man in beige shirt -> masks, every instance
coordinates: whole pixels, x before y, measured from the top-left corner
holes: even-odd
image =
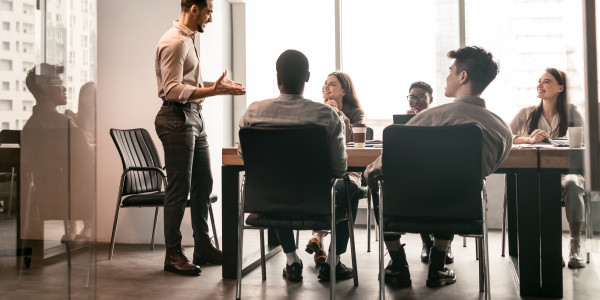
[[[485,102],[480,96],[485,89],[495,78],[498,72],[498,65],[493,59],[492,54],[481,48],[470,46],[448,52],[448,57],[455,60],[450,68],[445,89],[445,96],[456,98],[453,102],[428,109],[418,114],[408,122],[406,126],[445,126],[471,123],[475,123],[482,129],[482,164],[481,175],[482,179],[495,171],[507,157],[512,146],[512,134],[508,126],[502,119],[492,112],[486,109]],[[432,287],[443,286],[456,282],[454,271],[446,267],[446,254],[453,236],[452,234],[434,234],[434,240],[433,247],[430,251],[428,277],[425,285]],[[391,259],[385,271],[385,281],[400,287],[407,287],[411,285],[410,275],[403,246],[400,242],[399,236],[386,235],[385,240]],[[377,188],[376,178],[383,174],[382,156],[368,166],[365,172],[369,186],[373,189]]]
[[[184,275],[197,275],[202,271],[198,265],[209,263],[221,264],[222,253],[214,247],[208,233],[208,225],[207,220],[213,181],[210,166],[209,149],[201,112],[203,103],[206,97],[229,94],[234,95],[245,95],[245,90],[241,85],[226,79],[226,71],[214,82],[203,82],[201,77],[196,31],[203,32],[206,25],[212,21],[213,0],[181,0],[181,16],[161,38],[157,46],[155,63],[158,88],[158,95],[162,100],[162,106],[155,119],[156,131],[163,145],[168,184],[165,191],[164,212],[164,228],[166,251],[164,270]],[[193,265],[186,257],[181,246],[182,238],[180,228],[186,205],[189,194],[194,243]]]

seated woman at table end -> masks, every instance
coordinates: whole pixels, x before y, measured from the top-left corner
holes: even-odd
[[[537,87],[537,97],[541,99],[539,105],[522,108],[510,124],[514,136],[513,144],[532,144],[544,142],[551,138],[564,137],[567,133],[568,126],[583,126],[583,118],[573,104],[567,105],[567,78],[564,72],[554,68],[547,68],[539,79]],[[585,264],[580,249],[580,238],[582,225],[585,220],[584,193],[584,178],[577,174],[563,175],[561,180],[562,190],[562,198],[564,202],[571,235],[568,268],[584,268]]]

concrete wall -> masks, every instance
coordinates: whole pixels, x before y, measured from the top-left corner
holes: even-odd
[[[122,169],[118,153],[109,135],[109,128],[145,128],[150,132],[162,156],[162,145],[155,132],[154,121],[157,112],[162,102],[157,96],[157,85],[155,75],[154,59],[156,44],[163,33],[172,26],[172,21],[181,15],[178,1],[104,0],[98,2],[98,79],[97,112],[97,235],[99,243],[110,241],[118,187]],[[231,5],[226,0],[214,0],[213,22],[207,25],[204,33],[200,35],[200,49],[202,73],[205,81],[215,81],[225,69],[231,70]],[[232,119],[231,115],[232,97],[222,96],[210,98],[206,101],[203,110],[211,151],[211,158],[214,181],[214,192],[220,196],[221,184],[221,147],[231,145]],[[153,208],[130,208],[121,210],[117,235],[117,242],[126,243],[146,243],[150,241],[152,226]],[[193,244],[189,214],[187,209],[182,228],[185,244]],[[164,243],[162,215],[161,209],[157,233],[157,243]],[[213,208],[217,220],[218,232],[220,232],[221,209],[219,201]]]

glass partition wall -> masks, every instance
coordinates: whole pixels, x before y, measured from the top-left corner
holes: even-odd
[[[51,298],[94,298],[96,285],[95,266],[95,224],[96,172],[95,167],[96,83],[96,0],[0,0],[0,44],[0,123],[4,134],[9,133],[21,138],[10,141],[2,139],[0,146],[1,201],[0,216],[0,279],[3,296],[10,298],[44,295]]]

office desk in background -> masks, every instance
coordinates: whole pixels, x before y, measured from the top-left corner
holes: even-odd
[[[509,156],[495,173],[506,173],[509,250],[510,260],[521,295],[526,296],[540,296],[561,298],[563,293],[562,286],[561,245],[561,222],[560,175],[569,172],[570,164],[569,156],[582,157],[582,151],[577,149],[557,148],[513,148]],[[222,148],[222,158],[223,260],[222,273],[224,279],[232,279],[236,278],[237,248],[237,231],[240,172],[244,170],[242,161],[237,155],[237,148]],[[347,148],[348,160],[348,170],[361,171],[381,154],[382,148],[367,148],[361,149]],[[258,266],[259,252],[244,257],[244,274]],[[268,247],[269,257],[280,251],[276,238],[271,234]]]

